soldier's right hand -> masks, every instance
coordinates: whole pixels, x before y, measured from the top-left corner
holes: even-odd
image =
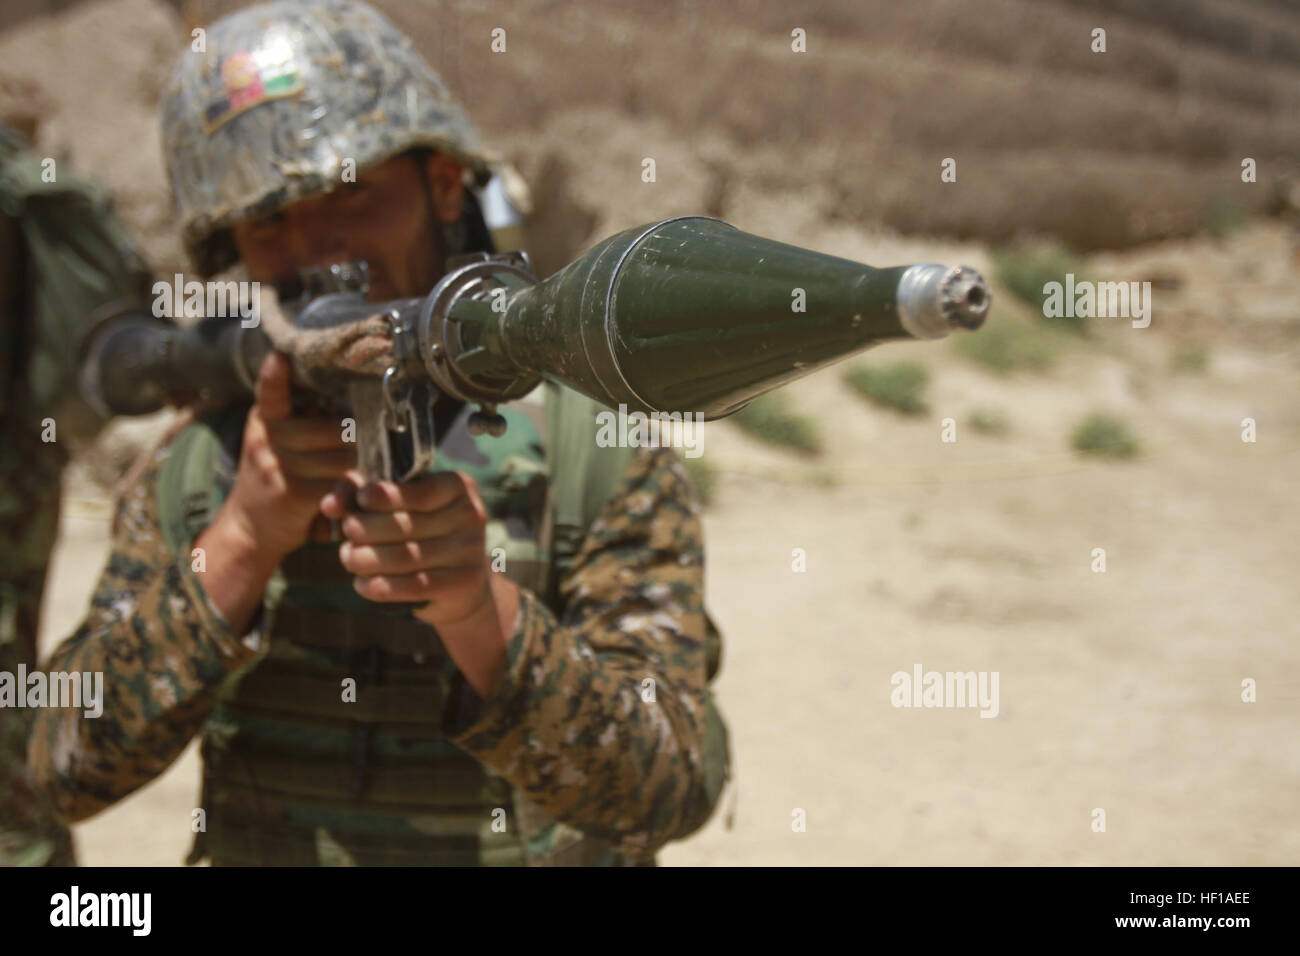
[[[294,415],[290,397],[291,367],[287,356],[274,351],[263,361],[256,386],[255,403],[247,416],[236,481],[218,519],[230,521],[255,544],[261,560],[275,567],[285,555],[307,542],[313,521],[320,515],[320,501],[355,462],[355,447],[345,442],[339,417]]]

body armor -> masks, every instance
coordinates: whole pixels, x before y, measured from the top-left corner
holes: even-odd
[[[260,627],[270,640],[266,654],[228,680],[203,734],[205,832],[198,834],[189,862],[209,858],[214,865],[510,865],[551,863],[628,864],[606,845],[552,820],[445,738],[442,731],[456,668],[432,629],[400,607],[366,601],[357,595],[337,557],[337,542],[310,543],[287,557],[268,591]],[[487,547],[491,559],[520,586],[530,588],[559,613],[555,595],[561,561],[552,545],[582,539],[575,527],[554,528],[553,487],[548,473],[546,393],[555,386],[541,386],[524,399],[499,408],[510,424],[505,437],[470,436],[465,407],[441,439],[434,468],[463,470],[476,480],[488,512]],[[174,545],[189,540],[209,521],[233,481],[242,419],[228,414],[190,427],[176,440],[159,482],[160,516]],[[631,457],[628,449],[601,449],[618,460],[614,473]]]

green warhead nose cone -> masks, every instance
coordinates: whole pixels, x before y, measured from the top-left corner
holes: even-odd
[[[881,341],[902,338],[940,338],[955,329],[978,329],[987,313],[991,296],[982,278],[974,270],[921,264],[879,269],[741,232],[715,218],[687,217],[631,229],[607,239],[549,279],[535,285],[515,287],[493,321],[482,322],[477,343],[499,363],[498,375],[514,370],[554,378],[608,406],[626,405],[630,410],[701,413],[708,420],[728,415],[759,395]]]

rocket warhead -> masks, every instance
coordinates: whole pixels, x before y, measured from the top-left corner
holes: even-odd
[[[602,241],[552,277],[531,284],[507,263],[478,262],[448,276],[426,321],[430,373],[444,390],[484,404],[509,398],[498,382],[528,383],[528,375],[556,380],[608,407],[651,412],[701,413],[707,421],[732,414],[757,396],[882,342],[906,338],[935,339],[954,331],[979,328],[992,300],[986,282],[971,268],[927,264],[878,268],[745,233],[709,217],[682,217],[631,229]]]
[[[991,301],[991,294],[986,282],[978,272],[966,266],[948,267],[937,264],[917,264],[908,268],[900,279],[897,294],[897,305],[902,326],[916,338],[927,339],[942,338],[955,329],[976,330],[984,323]]]

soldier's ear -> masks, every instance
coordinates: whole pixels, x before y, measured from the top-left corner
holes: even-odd
[[[424,166],[436,215],[444,223],[456,222],[462,214],[464,167],[453,159],[441,153],[432,152],[425,159]]]

